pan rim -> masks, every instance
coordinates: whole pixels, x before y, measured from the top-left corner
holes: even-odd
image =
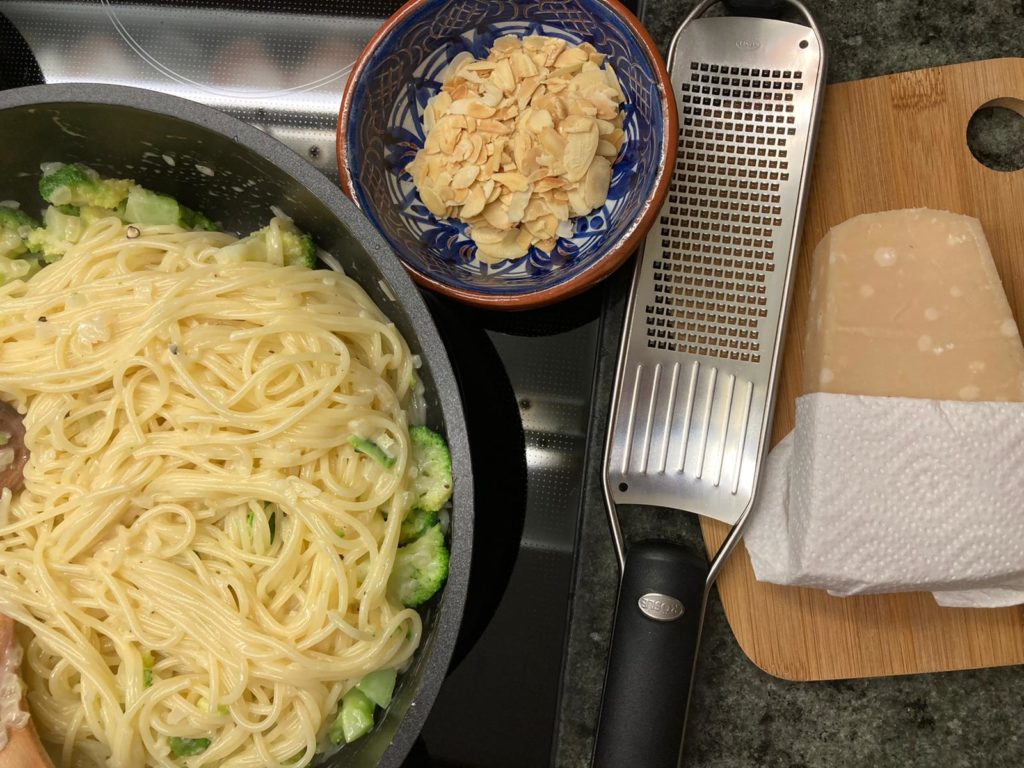
[[[399,768],[421,730],[444,680],[459,631],[467,593],[473,534],[473,474],[462,401],[447,351],[423,299],[398,258],[367,219],[334,183],[285,145],[255,127],[214,108],[162,92],[126,86],[97,83],[64,83],[27,86],[0,92],[0,114],[9,109],[74,103],[127,108],[156,114],[190,123],[228,138],[255,153],[285,173],[316,197],[361,245],[410,317],[422,357],[429,363],[449,445],[455,481],[450,538],[450,570],[431,631],[425,634],[416,654],[426,654],[425,667],[408,706],[399,721],[377,765],[387,768]],[[328,765],[337,764],[337,758],[329,758]]]

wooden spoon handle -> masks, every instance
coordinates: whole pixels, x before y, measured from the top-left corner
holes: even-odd
[[[30,719],[24,728],[7,728],[8,743],[0,752],[0,768],[54,768]],[[6,616],[0,615],[0,660],[7,652],[14,639],[14,621]]]
[[[42,744],[34,727],[30,720],[24,728],[9,728],[7,733],[8,737],[8,742],[6,747],[0,751],[0,768],[54,768]]]

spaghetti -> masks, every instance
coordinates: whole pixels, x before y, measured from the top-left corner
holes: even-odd
[[[405,664],[420,643],[421,617],[388,596],[387,586],[410,493],[410,446],[406,411],[413,397],[414,361],[403,338],[359,286],[343,274],[258,261],[226,262],[217,255],[235,239],[223,233],[186,231],[172,226],[129,227],[111,216],[92,223],[62,259],[28,280],[0,285],[0,396],[23,412],[29,451],[24,491],[0,494],[0,611],[23,626],[24,672],[34,721],[63,766],[181,766],[170,744],[201,744],[188,766],[306,766],[323,745],[325,724],[343,694],[368,672]],[[373,440],[395,459],[390,468],[353,448],[352,436]]]

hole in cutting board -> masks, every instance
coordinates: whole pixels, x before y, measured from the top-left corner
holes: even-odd
[[[994,170],[1007,172],[1024,169],[1024,99],[1006,98],[991,101],[981,106],[972,116],[967,127],[966,138],[969,149],[978,162]]]

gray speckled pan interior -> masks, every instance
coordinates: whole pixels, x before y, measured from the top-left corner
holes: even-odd
[[[395,699],[373,732],[324,763],[333,766],[399,766],[419,732],[445,676],[462,614],[466,594],[472,538],[473,494],[469,449],[457,385],[444,347],[420,295],[378,233],[331,182],[286,147],[255,128],[208,107],[155,92],[96,83],[36,86],[0,92],[0,180],[0,199],[18,199],[31,214],[43,205],[36,188],[41,161],[82,161],[106,175],[132,178],[152,189],[172,195],[217,221],[225,230],[247,233],[268,221],[271,204],[282,209],[323,248],[333,254],[399,328],[414,351],[422,355],[429,425],[444,431],[451,447],[455,485],[451,532],[451,572],[441,599],[424,612],[424,640],[410,670],[401,677]]]

